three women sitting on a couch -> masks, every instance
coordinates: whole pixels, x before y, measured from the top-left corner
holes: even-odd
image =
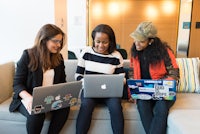
[[[28,134],[40,134],[42,129],[45,118],[45,114],[30,115],[27,110],[31,110],[33,88],[37,86],[44,86],[66,82],[65,68],[63,58],[60,52],[65,42],[65,35],[61,29],[54,25],[50,24],[45,24],[39,31],[36,37],[35,42],[33,47],[24,51],[20,59],[17,63],[16,73],[15,74],[13,88],[14,86],[14,94],[12,102],[10,106],[10,111],[12,112],[17,110],[27,118],[26,126]],[[157,28],[150,22],[142,22],[131,35],[134,41],[131,51],[130,67],[133,71],[130,78],[137,79],[172,79],[179,80],[179,70],[173,53],[169,46],[161,41],[157,36]],[[92,32],[92,36],[93,42],[92,46],[83,50],[78,61],[78,64],[75,76],[77,80],[84,80],[84,74],[119,74],[124,73],[123,68],[123,59],[119,52],[116,49],[116,41],[113,29],[109,25],[101,24],[96,26]],[[108,107],[110,113],[112,130],[114,134],[124,134],[124,120],[121,103],[121,98],[84,98],[82,91],[81,98],[81,107],[77,118],[76,129],[76,134],[87,134],[90,127],[93,110],[97,104],[102,103]],[[156,100],[137,100],[137,105],[140,115],[142,123],[147,134],[164,134],[166,131],[168,112],[174,101]],[[67,108],[51,111],[52,116],[48,132],[50,134],[58,134],[61,130],[67,120],[70,109],[69,107]],[[21,102],[22,98],[26,104],[25,106]],[[98,65],[104,66],[103,68]]]

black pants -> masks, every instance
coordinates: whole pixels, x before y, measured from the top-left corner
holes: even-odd
[[[30,115],[26,109],[23,104],[21,104],[18,110],[19,112],[27,118],[26,125],[27,133],[30,134],[40,134],[42,129],[45,118],[45,113],[33,115]],[[70,109],[71,108],[63,108],[65,109],[61,109],[53,111],[50,113],[52,114],[51,119],[50,125],[48,130],[48,134],[58,134],[60,132],[66,121],[67,120]]]
[[[141,119],[143,125],[145,130],[146,134],[166,134],[167,122],[168,113],[171,106],[173,105],[175,101],[156,100],[155,100],[137,100],[137,106]]]
[[[81,105],[77,120],[76,125],[76,134],[87,134],[88,131],[90,127],[92,116],[93,111],[96,105],[100,103],[101,105],[101,103],[105,104],[108,108],[110,113],[111,123],[112,128],[113,132],[113,134],[123,134],[124,132],[124,120],[121,103],[121,98],[85,98],[83,97],[83,93],[82,91],[81,100]]]

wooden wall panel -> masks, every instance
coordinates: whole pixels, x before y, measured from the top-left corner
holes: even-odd
[[[55,24],[65,32],[63,33],[67,33],[67,1],[65,0],[54,0],[55,12],[54,10],[55,16]],[[66,43],[61,51],[62,54],[64,59],[68,59],[68,45],[67,46]]]
[[[199,39],[200,35],[200,29],[196,29],[196,22],[200,22],[200,16],[199,12],[200,6],[200,1],[198,0],[193,0],[192,16],[192,20],[191,29],[190,37],[189,52],[188,57],[200,57],[200,37]]]
[[[148,20],[152,21],[157,27],[158,31],[158,36],[169,44],[176,53],[176,51],[177,38],[179,10],[180,0],[114,0],[116,1],[110,0],[89,0],[89,42],[91,45],[91,32],[93,28],[97,25],[101,23],[105,23],[109,25],[114,29],[116,36],[117,43],[120,44],[121,48],[125,48],[127,51],[129,55],[128,57],[130,58],[130,49],[132,45],[133,41],[133,39],[129,36],[131,32],[133,32],[138,24],[143,21]],[[172,10],[173,12],[171,14],[167,14],[162,10],[165,8],[169,8],[171,3],[172,8],[174,9],[168,9],[168,11]],[[113,5],[112,4],[116,6],[114,7],[112,13],[113,15],[110,14],[109,5]],[[155,13],[151,13],[146,11],[151,8],[151,12],[155,11]],[[156,18],[154,16],[157,14]]]

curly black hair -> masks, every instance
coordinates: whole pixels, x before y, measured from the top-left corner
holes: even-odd
[[[153,39],[153,41],[150,46],[149,44],[143,51],[142,49],[142,51],[144,58],[145,56],[145,61],[150,64],[156,64],[163,60],[167,63],[171,63],[170,60],[169,55],[167,51],[167,48],[171,50],[173,52],[171,48],[167,43],[168,42],[162,42],[159,37],[154,37],[156,38],[150,38],[149,41]],[[141,51],[137,51],[135,45],[135,43],[133,43],[131,50],[131,56],[135,58],[136,57],[140,55]]]

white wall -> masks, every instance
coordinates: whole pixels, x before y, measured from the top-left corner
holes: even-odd
[[[54,0],[0,0],[0,54],[0,63],[4,63],[12,60],[17,61],[20,57],[24,49],[32,47],[36,35],[41,26],[47,23],[53,23],[53,25],[55,21],[54,18]]]
[[[187,57],[188,48],[190,35],[190,28],[183,28],[183,23],[186,22],[192,23],[191,22],[191,18],[192,4],[192,0],[181,0],[180,10],[179,21],[178,40],[177,38],[177,57]]]
[[[86,4],[87,0],[67,0],[67,37],[68,41],[67,42],[68,46],[68,50],[74,51],[77,56],[78,57],[80,53],[80,50],[86,46],[87,34],[86,36],[87,31],[86,33],[87,24],[86,26],[87,21],[86,14]]]

